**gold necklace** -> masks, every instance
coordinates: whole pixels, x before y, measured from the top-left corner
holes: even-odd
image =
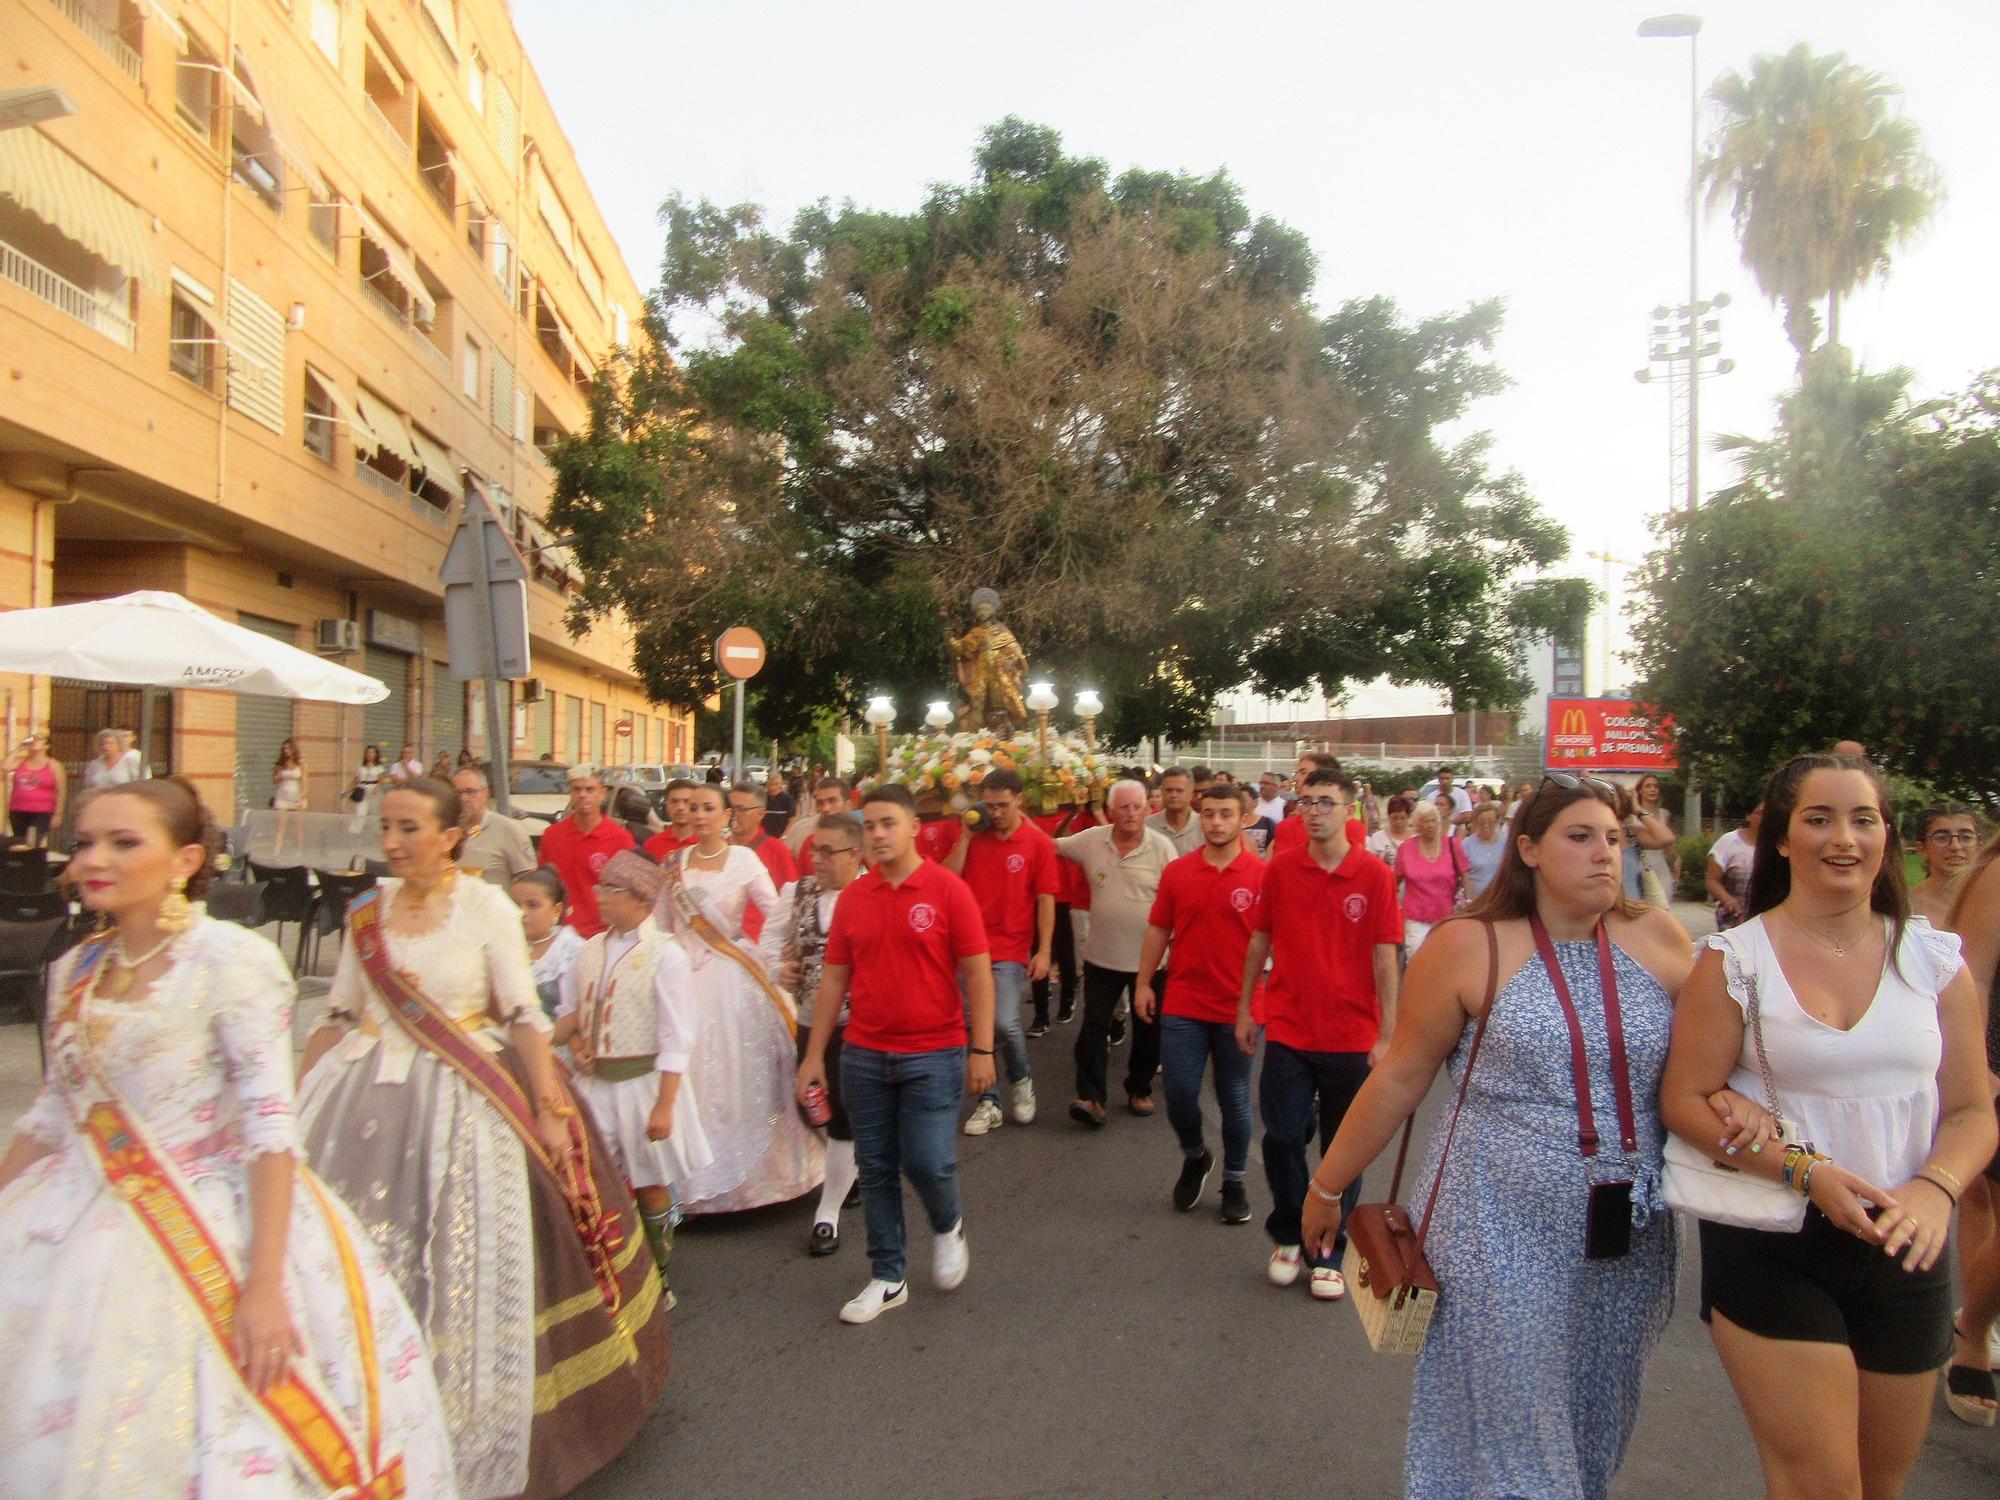
[[[1827,938],[1816,932],[1795,915],[1786,912],[1787,919],[1807,937],[1834,954],[1838,958],[1844,959],[1847,955],[1847,948],[1846,944]],[[1858,942],[1864,939],[1869,933],[1866,930],[1850,941]]]
[[[136,970],[159,956],[178,939],[180,933],[171,933],[137,958],[129,958],[122,935],[114,942],[109,973],[104,979],[101,988],[103,993],[114,1000],[123,999],[134,987]]]

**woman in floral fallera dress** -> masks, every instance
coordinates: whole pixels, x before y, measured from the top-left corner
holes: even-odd
[[[352,1215],[296,1160],[290,1020],[295,986],[269,941],[187,907],[207,881],[214,828],[185,782],[154,779],[90,794],[79,811],[74,872],[85,904],[117,924],[58,963],[50,985],[50,1075],[0,1169],[0,1495],[28,1497],[227,1497],[238,1500],[457,1495],[441,1405],[415,1321],[380,1257]]]

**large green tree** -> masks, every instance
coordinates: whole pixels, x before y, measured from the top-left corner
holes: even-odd
[[[755,625],[772,649],[759,685],[761,728],[786,737],[821,711],[887,689],[909,721],[953,680],[943,641],[977,586],[994,587],[1038,674],[1105,693],[1107,736],[1194,732],[1219,693],[1246,679],[1273,693],[1389,675],[1445,688],[1459,707],[1504,705],[1523,692],[1521,643],[1531,632],[1570,625],[1588,605],[1582,584],[1528,578],[1565,554],[1567,537],[1538,511],[1517,476],[1492,471],[1484,436],[1441,437],[1504,380],[1487,358],[1501,317],[1496,303],[1411,322],[1385,299],[1354,301],[1325,317],[1309,301],[1317,259],[1297,232],[1251,212],[1228,177],[1126,171],[1064,152],[1056,132],[1012,118],[984,132],[971,182],[938,186],[915,213],[889,214],[823,201],[778,234],[754,205],[666,202],[667,247],[650,317],[654,341],[596,387],[590,428],[558,447],[554,524],[571,533],[588,579],[572,611],[578,623],[616,610],[634,625],[637,666],[653,693],[685,702],[710,691],[712,637],[729,624]]]
[[[1649,560],[1634,620],[1643,697],[1674,717],[1683,757],[1700,777],[1747,798],[1783,759],[1852,737],[1892,770],[1960,796],[2000,798],[2000,610],[1992,587],[2000,572],[2000,371],[1949,401],[1914,407],[1902,398],[1903,375],[1849,375],[1832,365],[1784,400],[1779,439],[1751,457],[1745,480],[1694,515],[1665,522],[1665,546]],[[1794,429],[1803,425],[1813,451],[1803,466],[1793,465]]]
[[[1719,78],[1707,95],[1720,114],[1700,170],[1711,208],[1728,201],[1745,263],[1766,296],[1784,308],[1786,333],[1803,363],[1821,329],[1816,303],[1825,302],[1827,341],[1838,344],[1840,301],[1872,277],[1887,271],[1894,253],[1930,219],[1941,197],[1941,181],[1913,123],[1891,111],[1898,90],[1880,74],[1857,67],[1840,54],[1815,55],[1802,43],[1783,55],[1758,56],[1747,74],[1732,71]]]

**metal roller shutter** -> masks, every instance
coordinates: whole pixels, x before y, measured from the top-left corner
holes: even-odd
[[[545,691],[542,697],[532,705],[533,723],[532,745],[537,756],[554,754],[555,707],[553,695]]]
[[[581,699],[572,695],[565,698],[565,740],[563,748],[563,760],[571,765],[583,764],[586,758],[583,743],[583,704]]]
[[[601,769],[607,765],[606,752],[606,709],[603,704],[592,703],[590,709],[591,741],[591,759],[593,764]]]
[[[366,741],[379,745],[384,763],[395,761],[408,732],[408,657],[403,653],[372,645],[365,647],[363,672],[382,681],[390,689],[387,698],[364,708],[364,734]]]
[[[284,740],[293,734],[293,699],[239,693],[236,697],[236,804],[239,809],[268,809],[274,793],[272,770]],[[292,624],[239,613],[237,623],[245,628],[289,645],[296,645],[297,631]]]
[[[466,684],[453,678],[446,663],[432,662],[432,708],[435,751],[448,754],[456,761],[457,754],[467,746],[466,729]]]

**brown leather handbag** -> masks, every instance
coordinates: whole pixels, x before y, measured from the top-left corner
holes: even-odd
[[[1489,960],[1486,989],[1436,1173],[1420,1222],[1413,1226],[1408,1210],[1397,1203],[1415,1118],[1405,1121],[1387,1203],[1359,1204],[1348,1217],[1342,1271],[1371,1347],[1376,1352],[1414,1355],[1421,1352],[1441,1291],[1424,1249],[1448,1155],[1496,995],[1498,960],[1497,936],[1493,922],[1484,922]]]

